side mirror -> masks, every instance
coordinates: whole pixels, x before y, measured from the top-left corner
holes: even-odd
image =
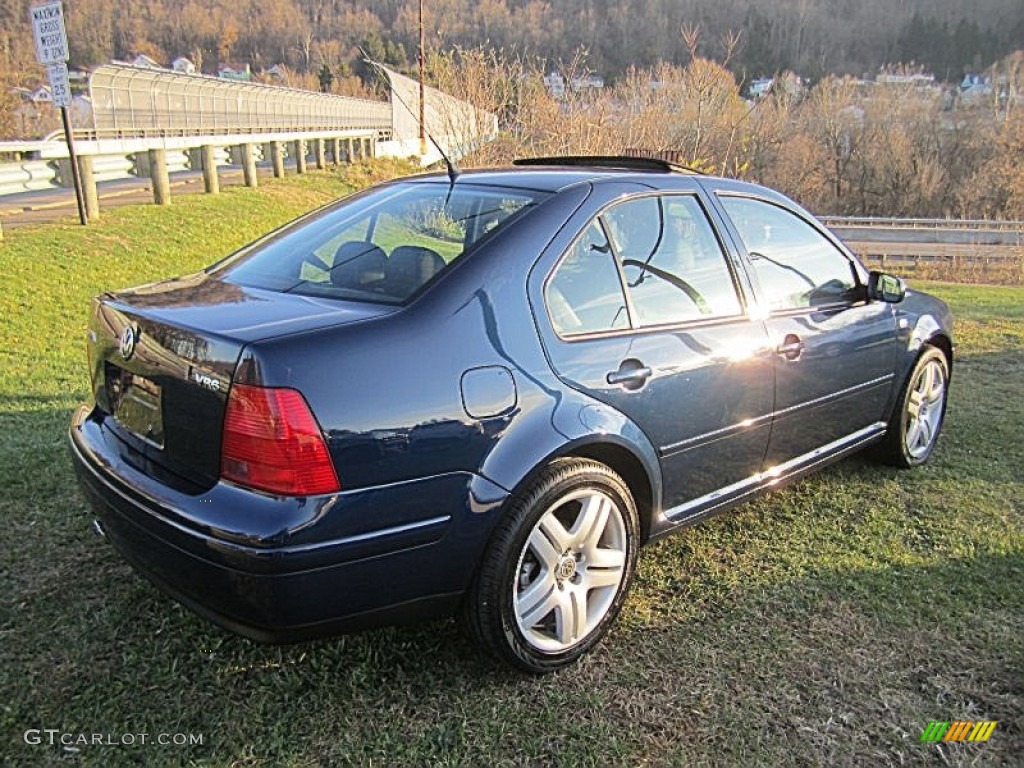
[[[870,272],[867,289],[868,299],[891,303],[900,303],[906,296],[906,287],[904,281],[900,278],[890,274],[874,270]]]

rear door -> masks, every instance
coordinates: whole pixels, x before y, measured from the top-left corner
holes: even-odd
[[[663,471],[664,507],[671,518],[681,518],[705,504],[728,496],[730,487],[758,473],[768,440],[774,375],[763,324],[747,315],[745,282],[707,214],[706,205],[692,185],[682,184],[677,193],[656,194],[651,191],[608,199],[596,215],[593,208],[574,223],[577,236],[552,259],[543,287],[545,342],[554,369],[566,382],[625,414],[644,431],[657,450]]]

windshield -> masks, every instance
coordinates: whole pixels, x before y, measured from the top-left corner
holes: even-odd
[[[390,185],[353,198],[327,211],[301,221],[216,269],[229,282],[276,291],[400,305],[484,240],[548,196],[545,192],[474,185],[419,182]]]

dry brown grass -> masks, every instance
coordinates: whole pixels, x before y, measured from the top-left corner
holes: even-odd
[[[890,257],[883,261],[878,258],[866,258],[865,263],[874,268],[883,268],[902,277],[970,284],[1011,285],[1024,285],[1024,246],[1013,249],[1006,249],[1006,255],[993,255],[977,254],[951,257],[943,260],[919,260],[912,257]]]

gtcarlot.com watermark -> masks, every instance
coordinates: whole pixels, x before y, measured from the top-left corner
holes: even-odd
[[[45,728],[26,730],[23,735],[24,742],[32,747],[42,745],[63,747],[75,751],[82,748],[97,746],[122,746],[127,747],[143,745],[154,745],[170,747],[202,746],[204,742],[204,733],[159,733],[137,732],[116,733],[68,732],[58,729]]]

